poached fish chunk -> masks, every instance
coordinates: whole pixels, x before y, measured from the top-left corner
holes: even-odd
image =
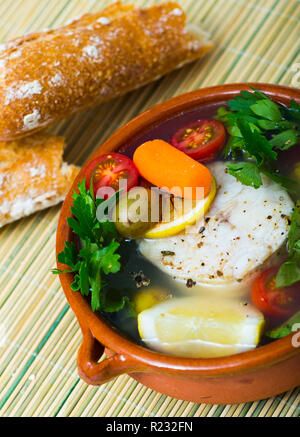
[[[215,162],[208,166],[217,182],[218,192],[203,222],[173,237],[157,239],[141,239],[138,243],[141,254],[162,270],[176,279],[184,281],[191,280],[199,284],[222,284],[242,281],[270,258],[286,242],[289,230],[289,219],[295,205],[285,190],[263,175],[263,185],[257,189],[243,185],[229,174],[225,162]]]

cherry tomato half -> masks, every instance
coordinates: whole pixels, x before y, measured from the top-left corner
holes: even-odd
[[[263,312],[263,313],[272,317],[281,318],[287,318],[293,315],[300,307],[300,302],[299,283],[291,286],[280,288],[276,288],[276,275],[278,271],[278,268],[270,268],[260,274],[254,283],[252,288],[251,297],[253,304]]]
[[[203,161],[208,161],[214,158],[216,152],[224,146],[226,138],[226,132],[223,124],[215,120],[203,119],[191,123],[180,129],[171,137],[170,142],[173,146],[177,148],[196,160]]]
[[[110,154],[105,154],[94,159],[87,168],[86,173],[86,186],[89,190],[92,176],[93,176],[93,180],[94,192],[96,196],[99,189],[105,187],[112,187],[115,191],[119,190],[119,181],[126,179],[127,181],[127,191],[136,186],[138,183],[139,174],[137,169],[133,162],[129,158],[124,155],[116,153],[108,153]]]

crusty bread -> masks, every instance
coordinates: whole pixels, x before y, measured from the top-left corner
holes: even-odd
[[[136,9],[131,5],[123,5],[117,2],[97,14],[87,14],[63,27],[18,38],[3,45],[0,49],[0,140],[10,140],[22,137],[89,107],[123,94],[156,79],[178,67],[201,57],[214,46],[203,32],[189,32],[185,25],[186,17],[183,11],[177,3],[169,2],[143,9]]]
[[[62,159],[64,146],[64,138],[47,133],[39,133],[30,137],[10,142],[0,142],[0,228],[8,223],[58,203],[63,200],[79,170],[76,166],[65,164]]]

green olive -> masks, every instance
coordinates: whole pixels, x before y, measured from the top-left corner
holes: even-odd
[[[120,198],[118,203],[116,206],[114,218],[117,231],[123,236],[129,238],[138,238],[143,236],[153,225],[151,222],[151,192],[149,189],[142,187],[136,187],[131,189],[128,193],[123,194]]]

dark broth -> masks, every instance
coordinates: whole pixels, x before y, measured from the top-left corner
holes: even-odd
[[[146,277],[150,279],[151,283],[149,287],[158,287],[165,290],[173,296],[187,295],[186,290],[186,285],[175,280],[148,261],[139,253],[136,243],[128,240],[121,244],[121,250],[122,267],[120,272],[109,277],[109,285],[120,292],[134,298],[134,296],[139,290],[133,277],[133,273],[143,272]],[[159,138],[168,141],[174,132],[181,127],[199,119],[209,119],[216,115],[218,107],[225,105],[225,102],[220,103],[207,106],[202,106],[187,112],[181,113],[150,128],[141,135],[133,139],[131,143],[121,148],[119,152],[131,158],[136,148],[143,143],[147,141]],[[126,309],[112,314],[104,313],[105,319],[124,335],[138,343],[142,344],[137,328],[137,321],[135,317],[129,317],[128,313]],[[281,169],[286,175],[294,159],[292,154],[286,152],[280,159]],[[247,286],[247,290],[239,298],[249,302],[249,295],[251,286]],[[272,320],[267,320],[268,326],[273,326]],[[197,293],[197,285],[193,291],[193,295]],[[261,344],[268,341],[265,337]],[[283,260],[287,253],[283,251]],[[216,160],[222,159],[219,155]]]

